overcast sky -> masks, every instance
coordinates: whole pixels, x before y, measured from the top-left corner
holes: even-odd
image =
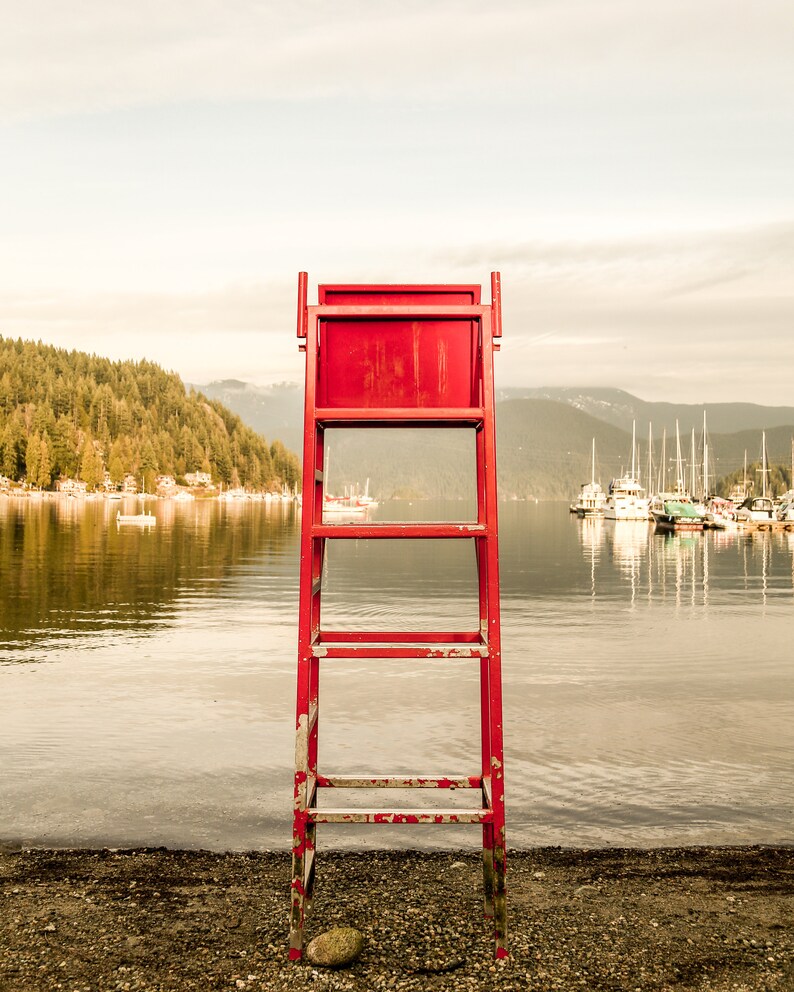
[[[526,0],[511,2],[336,0],[270,3],[251,0],[27,0],[4,2],[0,38],[0,335],[32,338],[119,358],[151,358],[194,382],[233,377],[262,384],[303,377],[293,326],[297,272],[307,268],[313,293],[317,281],[487,281],[493,268],[502,270],[505,337],[497,368],[500,385],[615,385],[652,400],[794,404],[794,7],[791,0]]]

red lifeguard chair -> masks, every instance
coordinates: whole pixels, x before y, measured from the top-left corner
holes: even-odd
[[[306,356],[297,705],[290,958],[302,958],[304,920],[313,892],[317,825],[325,823],[472,823],[482,825],[485,916],[494,918],[495,957],[507,956],[505,826],[493,357],[501,336],[500,274],[491,274],[491,304],[482,304],[480,285],[320,285],[317,305],[307,306],[307,273],[299,274],[298,337]],[[325,658],[479,659],[481,767],[476,775],[443,774],[419,777],[321,774],[318,768],[319,693],[320,669]],[[331,428],[460,427],[475,430],[477,522],[410,523],[324,522],[324,433]],[[402,632],[329,630],[322,625],[322,570],[327,540],[372,540],[393,538],[471,540],[475,544],[479,600],[479,629],[468,631]],[[398,809],[318,808],[318,789],[421,788],[474,790],[480,802],[467,809]]]

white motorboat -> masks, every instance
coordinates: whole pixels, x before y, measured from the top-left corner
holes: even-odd
[[[632,461],[631,472],[611,481],[609,485],[605,508],[605,519],[624,520],[648,520],[650,516],[649,511],[649,502],[644,489],[637,478],[636,469],[636,423],[633,423],[632,442]]]
[[[590,482],[582,485],[581,492],[576,503],[571,506],[571,511],[576,513],[579,517],[600,516],[604,514],[607,502],[607,495],[603,490],[600,484],[595,481],[595,438],[592,440],[592,457],[591,478]]]

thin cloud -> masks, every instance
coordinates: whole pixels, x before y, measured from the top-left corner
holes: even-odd
[[[139,0],[134,4],[84,0],[66,5],[56,0],[29,0],[6,11],[0,43],[0,111],[7,117],[100,111],[111,108],[206,100],[300,100],[368,94],[373,100],[413,97],[439,101],[457,95],[478,99],[510,99],[510,93],[528,87],[545,103],[575,93],[582,99],[606,87],[630,103],[639,97],[688,99],[694,86],[718,96],[728,91],[742,101],[768,97],[774,89],[783,100],[790,71],[790,6],[787,0],[766,0],[754,6],[752,13],[731,15],[721,0],[670,0],[665,5],[637,4],[636,0],[568,1],[557,3],[496,2],[488,5],[462,0],[432,3],[406,0],[397,7],[351,0],[333,4],[217,3],[212,0]]]
[[[749,293],[753,292],[752,279],[760,277],[772,280],[787,288],[794,259],[794,221],[743,228],[694,232],[671,232],[641,238],[547,241],[519,244],[486,244],[449,253],[452,263],[466,270],[489,265],[533,281],[538,292],[558,294],[561,283],[597,297],[617,292],[671,299],[732,283],[745,282]]]

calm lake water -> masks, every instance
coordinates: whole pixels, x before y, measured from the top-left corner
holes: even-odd
[[[299,511],[293,504],[152,503],[158,523],[152,531],[115,527],[116,504],[0,498],[0,839],[34,845],[167,845],[222,849],[289,848],[294,717]],[[575,520],[561,504],[506,503],[500,509],[508,820],[511,845],[648,845],[794,842],[794,533],[659,535],[647,524]],[[479,766],[477,662],[327,662],[322,678],[321,771],[475,774]],[[478,623],[471,542],[338,542],[329,547],[323,602],[329,625],[464,628]],[[478,846],[477,828],[321,828],[320,841],[337,846]],[[375,518],[446,519],[461,517],[461,504],[381,504]]]

